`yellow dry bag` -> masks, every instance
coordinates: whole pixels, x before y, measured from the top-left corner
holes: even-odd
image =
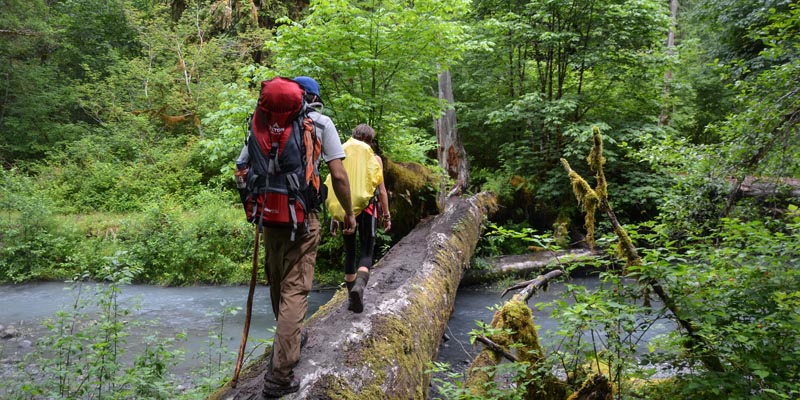
[[[381,166],[372,149],[368,144],[357,139],[351,138],[342,145],[346,154],[343,164],[349,179],[353,210],[355,215],[359,215],[367,206],[375,194],[375,190],[383,181],[383,175]],[[331,176],[327,176],[325,183],[328,189],[328,195],[326,201],[326,206],[332,218],[338,221],[344,221],[344,211],[334,193]]]

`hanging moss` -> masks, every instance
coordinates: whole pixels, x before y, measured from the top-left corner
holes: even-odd
[[[586,240],[591,249],[594,250],[595,242],[594,238],[595,226],[595,214],[601,203],[600,198],[597,194],[581,176],[571,168],[567,160],[562,158],[561,162],[567,172],[568,172],[574,193],[578,202],[585,214],[585,221],[584,226],[587,232]]]
[[[617,252],[618,256],[626,260],[626,267],[641,265],[641,260],[630,237],[623,228],[619,227],[615,232],[619,239],[617,246]]]
[[[570,240],[569,233],[568,229],[570,220],[569,217],[565,212],[560,212],[556,220],[553,225],[553,236],[555,240],[555,244],[561,248],[568,248]]]
[[[592,127],[593,141],[593,146],[587,159],[587,161],[591,170],[596,172],[595,176],[597,183],[594,191],[600,202],[604,202],[607,201],[608,194],[607,189],[607,182],[604,173],[603,167],[606,162],[606,159],[603,155],[603,143],[602,136],[598,127]]]

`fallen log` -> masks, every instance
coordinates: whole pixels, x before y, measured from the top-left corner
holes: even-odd
[[[408,399],[426,397],[430,378],[425,372],[428,363],[435,358],[440,342],[453,309],[457,288],[480,235],[484,215],[495,211],[496,198],[488,193],[481,193],[468,199],[450,198],[442,214],[424,221],[400,241],[377,263],[365,292],[365,308],[363,313],[355,314],[347,310],[345,290],[339,291],[307,321],[308,342],[302,350],[300,362],[295,369],[295,376],[301,380],[299,392],[283,397],[289,399],[332,399],[355,398]],[[260,399],[263,375],[268,366],[270,349],[241,372],[236,389],[229,382],[210,396],[209,400],[226,399]]]
[[[586,262],[596,258],[596,254],[587,249],[569,249],[571,250],[544,251],[528,254],[496,257],[486,260],[489,267],[480,269],[473,267],[467,270],[460,286],[467,286],[500,280],[507,278],[527,279],[530,275],[538,275],[542,271],[558,265],[563,266],[568,264]]]
[[[767,197],[796,198],[800,197],[800,179],[787,178],[783,177],[778,178],[768,177],[764,177],[746,176],[743,180],[729,179],[734,188],[735,196],[740,197],[753,197],[762,198]]]

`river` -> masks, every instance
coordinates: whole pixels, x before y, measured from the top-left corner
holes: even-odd
[[[133,353],[136,349],[136,343],[148,334],[157,333],[160,337],[169,338],[182,333],[186,335],[186,339],[176,344],[186,350],[185,360],[177,366],[177,374],[190,375],[189,371],[208,360],[192,356],[209,350],[210,346],[218,346],[217,340],[209,337],[222,327],[220,316],[225,309],[239,307],[240,311],[234,315],[226,313],[221,345],[235,355],[239,348],[245,316],[244,310],[248,290],[247,286],[212,286],[166,287],[142,285],[122,286],[119,301],[122,307],[130,311],[123,320],[146,322],[143,327],[132,329],[127,340]],[[68,284],[56,282],[0,286],[0,325],[12,326],[20,333],[14,338],[0,339],[0,367],[10,368],[26,353],[31,351],[36,340],[48,332],[41,322],[53,317],[58,311],[71,309],[75,298],[75,290],[67,290]],[[475,321],[490,322],[494,312],[489,308],[505,301],[498,290],[479,287],[459,288],[454,311],[448,325],[445,339],[441,343],[437,361],[447,362],[456,370],[463,369],[480,349],[469,344],[469,332],[476,328]],[[269,331],[274,325],[267,287],[259,286],[256,291],[248,345],[249,351],[273,335]],[[538,311],[534,306],[534,318],[546,349],[554,340],[553,332],[557,329],[557,322],[551,318],[549,310]],[[311,291],[309,298],[308,317],[333,296],[334,290]],[[531,299],[530,304],[550,301],[562,295],[564,285],[556,282],[548,291],[539,293]],[[597,288],[597,278],[577,278],[572,283]],[[650,330],[648,336],[652,336],[674,328],[662,324]],[[83,296],[87,298],[92,285],[85,285]]]

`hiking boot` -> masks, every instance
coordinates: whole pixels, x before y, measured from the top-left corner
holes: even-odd
[[[357,276],[352,288],[349,292],[349,303],[348,310],[352,311],[355,313],[359,313],[363,312],[363,293],[369,279],[369,272],[358,271]]]
[[[285,395],[296,392],[299,390],[300,383],[298,379],[293,378],[287,383],[282,383],[272,377],[269,372],[264,377],[264,383],[262,391],[263,396],[267,398],[279,398]]]

